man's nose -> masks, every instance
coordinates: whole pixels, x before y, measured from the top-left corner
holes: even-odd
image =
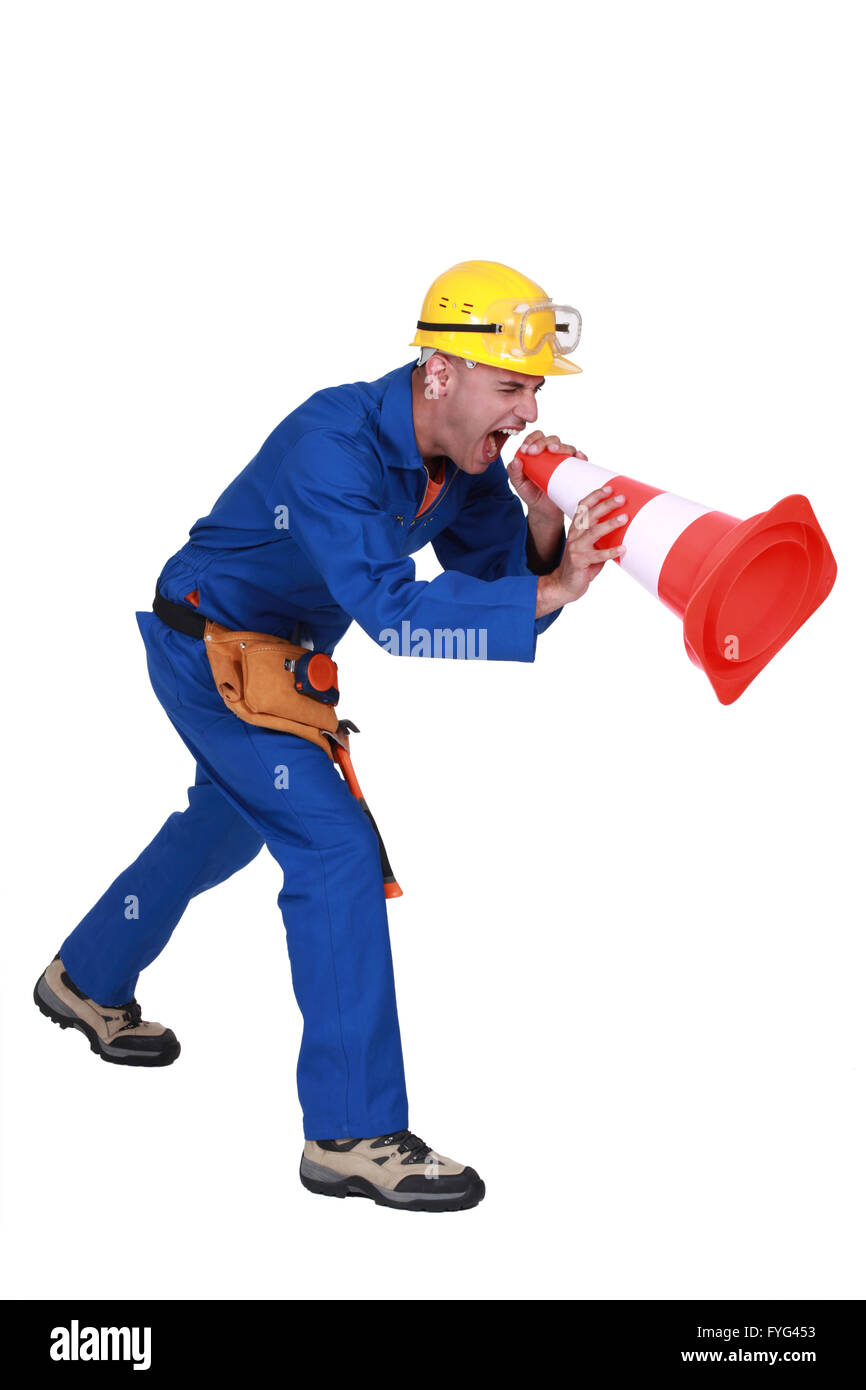
[[[526,424],[533,423],[537,420],[538,416],[537,402],[534,390],[527,397],[523,397],[516,405],[516,413]]]

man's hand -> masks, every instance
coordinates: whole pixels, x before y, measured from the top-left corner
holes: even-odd
[[[561,530],[563,513],[559,507],[547,497],[546,493],[525,476],[520,458],[516,455],[507,468],[510,480],[515,490],[528,509],[528,522],[535,536],[543,541],[555,535],[558,540]],[[525,452],[535,454],[547,449],[557,452],[570,454],[584,460],[588,457],[571,445],[562,443],[558,436],[547,436],[536,430],[523,441],[520,447]]]
[[[607,549],[595,549],[595,542],[605,535],[621,527],[628,520],[627,513],[618,513],[609,520],[601,520],[614,507],[623,504],[624,495],[610,496],[611,488],[607,486],[593,491],[581,500],[568,531],[562,561],[552,574],[539,577],[537,588],[536,618],[543,616],[581,597],[602,568],[605,561],[625,554],[626,547],[622,545]]]

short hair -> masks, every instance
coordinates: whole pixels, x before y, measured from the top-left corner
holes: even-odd
[[[445,352],[441,349],[427,346],[421,348],[418,361],[416,365],[420,368],[426,365],[426,363],[436,352],[444,356],[450,360],[461,360],[466,362],[467,367],[473,368],[478,364],[474,361],[461,358],[456,358],[455,355]]]

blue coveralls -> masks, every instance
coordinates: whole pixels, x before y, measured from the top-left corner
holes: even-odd
[[[305,1022],[297,1077],[307,1139],[372,1136],[408,1127],[408,1113],[378,842],[368,820],[326,752],[305,739],[242,722],[227,709],[214,684],[203,642],[170,629],[150,610],[137,613],[152,685],[170,720],[197,762],[187,810],[172,814],[138,859],[124,870],[59,949],[74,984],[100,1003],[117,1005],[134,997],[139,972],[161,952],[192,897],[236,873],[266,845],[285,872],[279,902],[285,925],[294,991]],[[181,603],[197,589],[200,613],[228,627],[297,639],[296,623],[317,649],[330,654],[354,618],[377,643],[395,651],[394,636],[439,631],[485,633],[487,660],[533,661],[537,638],[560,611],[535,620],[536,578],[527,565],[525,514],[499,457],[482,474],[468,475],[447,458],[444,483],[432,506],[415,520],[428,480],[412,426],[411,362],[377,379],[318,391],[282,421],[162,570],[157,586],[165,598]],[[411,554],[430,541],[444,572],[429,582],[416,580]],[[399,646],[401,654],[461,655],[460,647],[418,644]]]

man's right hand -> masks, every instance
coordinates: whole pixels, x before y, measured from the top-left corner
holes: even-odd
[[[602,568],[606,560],[625,554],[626,546],[605,549],[595,549],[595,544],[601,537],[620,528],[628,519],[627,514],[619,513],[609,520],[601,520],[612,508],[622,504],[625,500],[623,495],[610,496],[610,487],[604,487],[591,492],[580,502],[568,531],[562,561],[552,573],[539,577],[537,587],[536,619],[545,615],[581,597]]]

